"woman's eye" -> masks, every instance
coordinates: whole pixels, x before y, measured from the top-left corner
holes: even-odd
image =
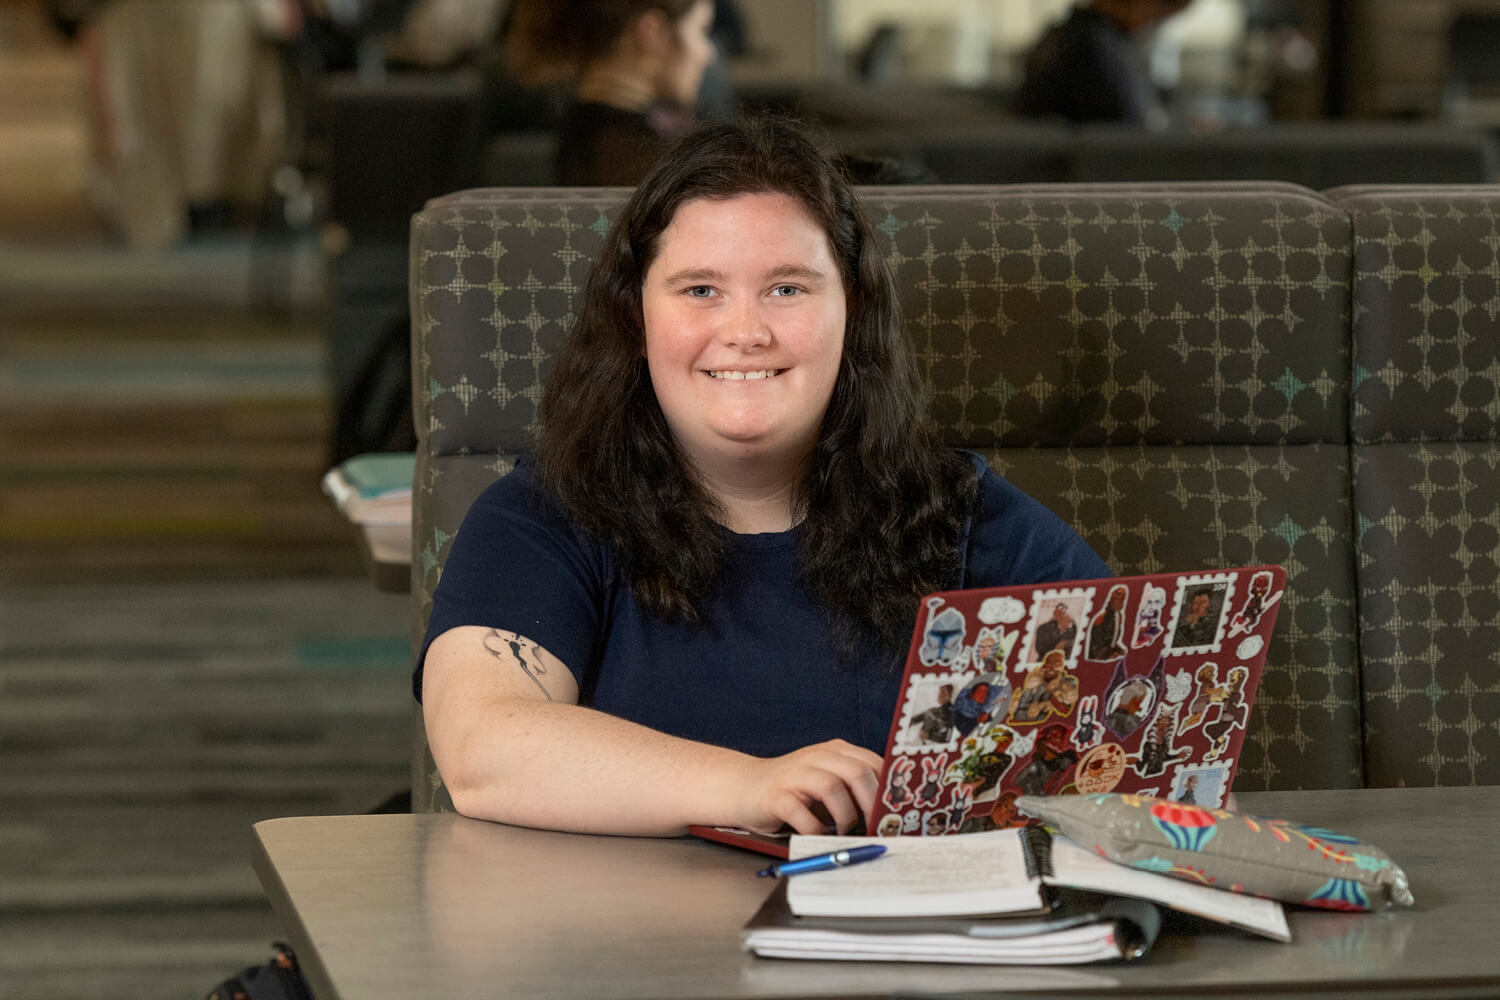
[[[706,286],[701,285],[697,286],[691,286],[684,290],[689,297],[705,298],[709,297],[713,294],[713,290],[711,286]]]
[[[786,285],[778,286],[771,291],[773,295],[785,297],[799,294],[801,289],[796,286]]]

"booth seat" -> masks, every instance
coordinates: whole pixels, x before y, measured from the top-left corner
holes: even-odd
[[[1274,562],[1288,569],[1287,590],[1239,766],[1238,790],[1500,783],[1500,394],[1500,186],[1346,188],[1322,193],[1279,182],[865,188],[862,197],[898,284],[908,331],[932,397],[932,416],[947,443],[980,450],[1004,474],[1071,523],[1120,575]],[[413,630],[420,637],[451,539],[472,499],[532,444],[541,385],[571,321],[589,265],[627,191],[615,189],[474,189],[432,200],[412,221],[410,266],[417,463],[414,488]],[[426,746],[416,712],[413,807],[451,808]]]

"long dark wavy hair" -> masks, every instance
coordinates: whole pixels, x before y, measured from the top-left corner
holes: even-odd
[[[645,274],[677,209],[687,201],[776,192],[796,199],[825,231],[846,292],[846,328],[841,364],[817,442],[804,463],[792,500],[798,517],[806,588],[828,611],[843,650],[865,629],[892,652],[903,651],[921,595],[948,585],[956,564],[958,543],[978,488],[969,459],[940,445],[927,424],[919,376],[903,333],[893,280],[845,176],[794,123],[768,117],[745,123],[705,124],[686,135],[636,189],[611,227],[587,280],[581,310],[544,389],[537,456],[540,475],[584,530],[617,548],[638,601],[660,617],[695,619],[698,602],[718,572],[727,530],[720,525],[720,508],[674,440],[655,395],[644,357],[642,291]]]

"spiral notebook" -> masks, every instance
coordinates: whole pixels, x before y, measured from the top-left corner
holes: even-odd
[[[1285,942],[1291,937],[1282,906],[1275,901],[1237,894],[1113,863],[1039,827],[990,831],[966,837],[886,839],[887,853],[871,863],[788,877],[746,926],[745,947],[767,956],[907,960],[1021,962],[1040,964],[1138,957],[1156,936],[1149,911],[1119,901],[1142,900]],[[873,841],[870,837],[792,836],[789,846],[791,857],[806,857]]]

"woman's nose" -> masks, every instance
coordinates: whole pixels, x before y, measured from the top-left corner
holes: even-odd
[[[753,303],[738,306],[729,312],[720,330],[720,335],[724,343],[746,349],[768,346],[774,338],[769,319],[764,309]]]

